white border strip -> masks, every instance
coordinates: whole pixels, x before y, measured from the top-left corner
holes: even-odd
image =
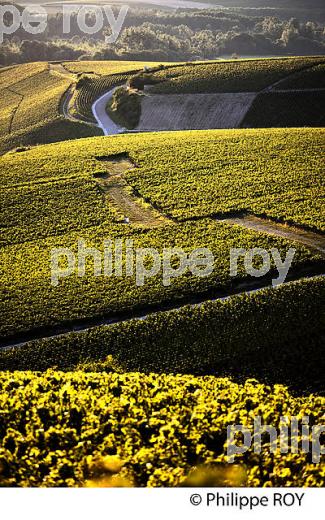
[[[67,489],[30,489],[4,488],[0,490],[1,509],[5,517],[5,512],[14,520],[21,518],[25,520],[64,520],[69,519],[88,520],[93,518],[108,519],[112,518],[140,520],[187,518],[187,520],[207,518],[227,520],[266,519],[296,519],[311,517],[318,518],[324,507],[324,489],[310,488],[176,488],[169,489],[155,488],[141,489],[137,488]],[[256,504],[252,509],[248,506],[240,508],[237,501],[244,496],[245,501],[251,499]],[[218,504],[213,497],[223,497],[227,505]],[[195,506],[191,502],[200,501],[200,497],[202,501]]]

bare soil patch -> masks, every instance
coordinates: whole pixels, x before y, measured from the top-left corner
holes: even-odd
[[[141,115],[139,124],[135,131],[142,131],[183,130],[191,129],[195,130],[206,129],[238,128],[256,96],[255,93],[220,93],[218,94],[176,94],[160,95],[150,94],[142,97],[141,106]]]
[[[270,234],[275,236],[293,240],[302,244],[309,249],[316,252],[325,258],[325,235],[315,232],[307,230],[294,226],[280,223],[264,218],[258,217],[254,215],[240,215],[236,216],[226,217],[218,219],[219,220],[246,228]]]

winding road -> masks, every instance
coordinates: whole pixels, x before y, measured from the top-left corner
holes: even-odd
[[[96,120],[98,125],[102,130],[105,135],[116,135],[124,131],[124,129],[118,126],[111,120],[106,111],[106,107],[108,102],[112,96],[116,87],[115,87],[110,90],[101,96],[100,98],[96,100],[92,106],[92,112]]]
[[[308,65],[283,77],[265,88],[257,92],[240,92],[233,93],[162,95],[149,93],[142,100],[142,112],[138,126],[130,132],[136,133],[147,132],[184,130],[191,129],[196,130],[203,129],[240,128],[242,122],[257,96],[266,93],[287,94],[301,92],[323,92],[324,88],[290,89],[283,89],[279,88],[289,77],[297,75],[303,70],[307,70],[313,66]],[[124,128],[118,126],[111,120],[106,111],[106,106],[116,87],[114,87],[96,100],[92,106],[92,112],[97,122],[97,126],[102,129],[104,135],[115,135],[126,132]]]

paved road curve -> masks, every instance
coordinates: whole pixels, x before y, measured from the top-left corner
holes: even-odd
[[[92,106],[92,112],[97,122],[99,127],[103,130],[104,135],[115,135],[123,132],[123,128],[118,126],[111,120],[106,111],[106,106],[109,100],[112,96],[115,89],[115,87],[104,94],[98,99],[94,103]]]

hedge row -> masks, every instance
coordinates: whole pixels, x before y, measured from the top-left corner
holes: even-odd
[[[142,320],[135,319],[111,325],[95,327],[83,332],[72,332],[55,338],[38,340],[0,353],[0,370],[44,370],[55,367],[64,370],[69,370],[78,366],[89,370],[116,370],[116,366],[129,371],[206,374],[252,376],[271,381],[282,382],[296,387],[308,389],[319,389],[322,384],[324,369],[323,349],[325,333],[325,278],[307,279],[264,290],[248,295],[238,295],[223,301],[211,301],[195,307],[186,306],[176,310],[153,314]],[[107,359],[114,359],[113,368]]]

